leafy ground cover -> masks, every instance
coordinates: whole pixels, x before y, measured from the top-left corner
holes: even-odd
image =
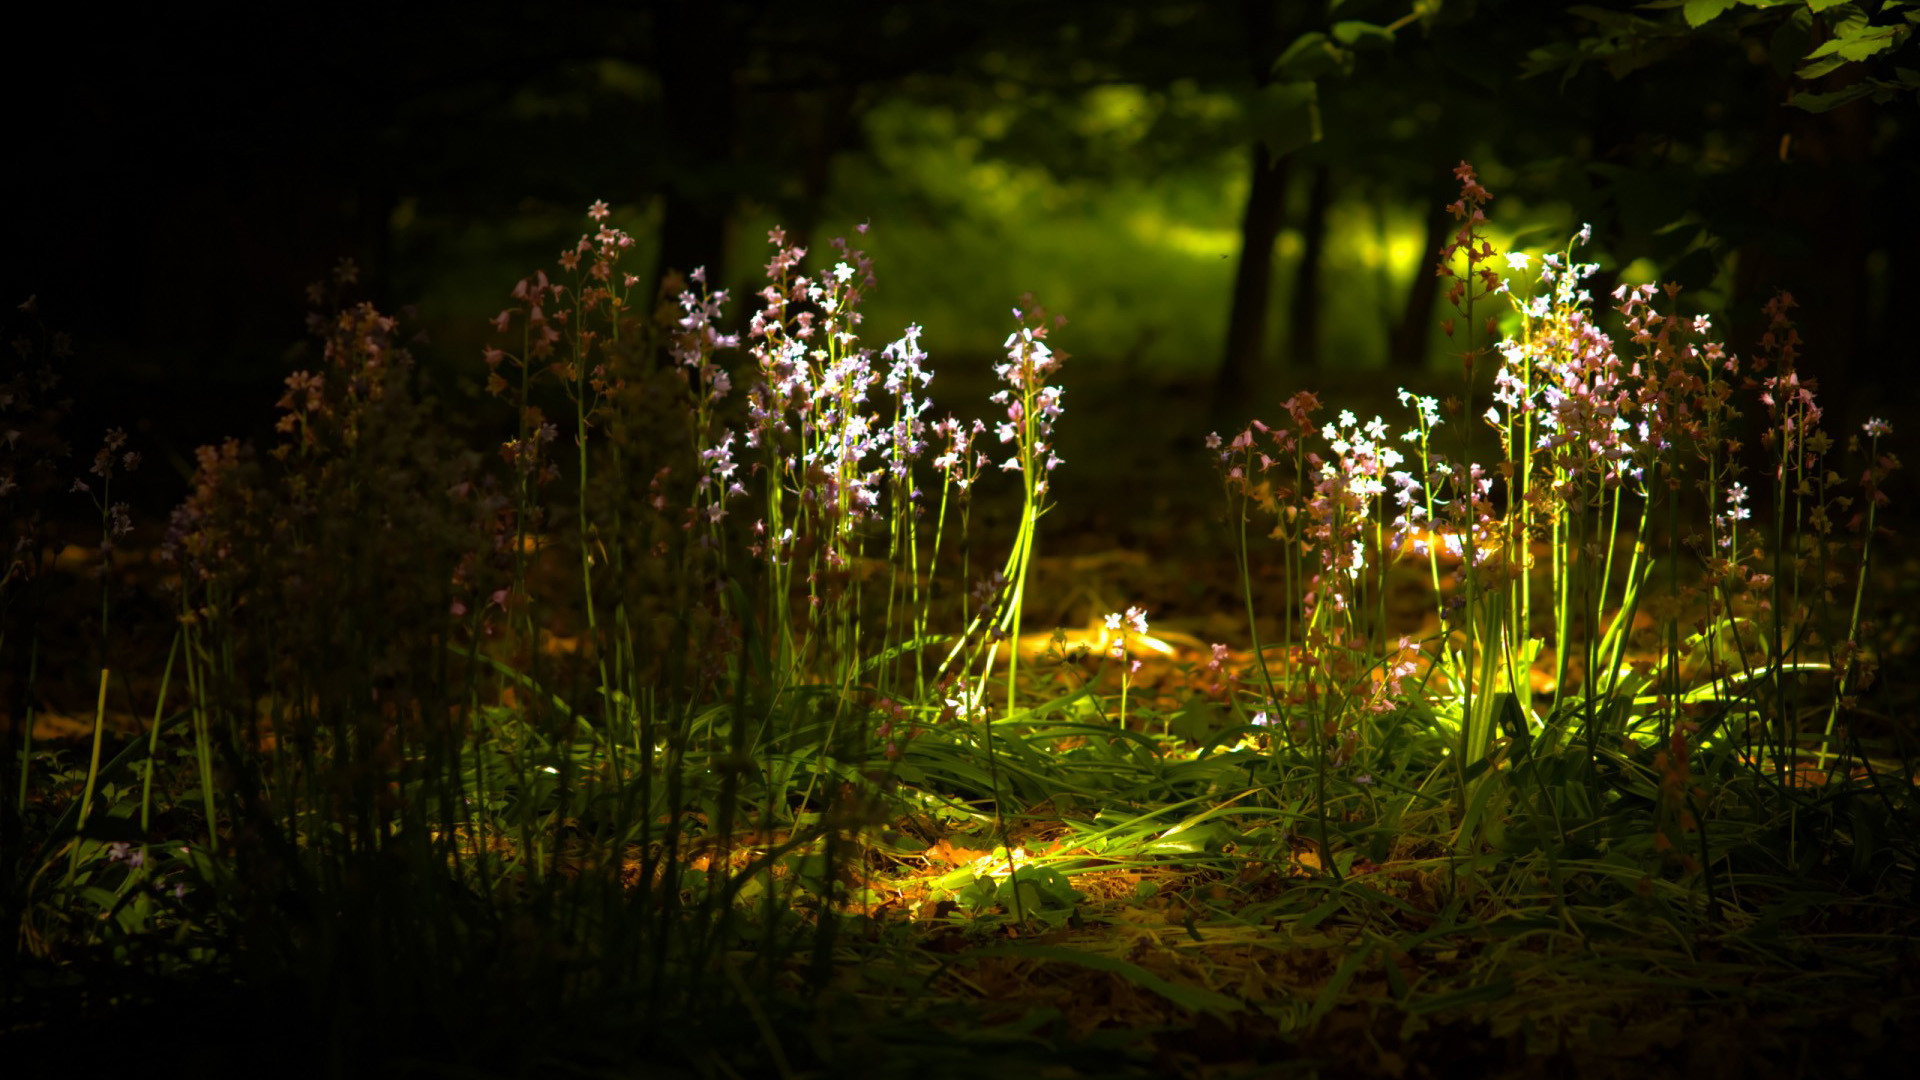
[[[1050,1076],[1869,1074],[1915,1053],[1914,874],[1911,563],[1888,524],[1893,432],[1877,418],[1844,430],[1823,418],[1783,296],[1766,340],[1737,357],[1670,289],[1587,297],[1577,237],[1558,253],[1496,252],[1482,232],[1490,196],[1463,164],[1457,235],[1444,252],[1458,369],[1431,387],[1284,394],[1273,420],[1209,435],[1195,395],[1062,353],[1073,327],[1021,300],[999,359],[939,375],[917,328],[872,349],[858,315],[878,271],[847,241],[820,259],[771,236],[768,284],[741,325],[696,273],[650,308],[621,264],[631,242],[595,209],[580,241],[513,288],[484,370],[514,419],[508,440],[477,454],[437,428],[394,320],[317,285],[316,353],[288,379],[273,444],[209,446],[164,532],[121,507],[138,451],[115,433],[77,480],[57,456],[59,339],[26,324],[6,400],[14,551],[6,582],[5,998],[10,1059],[69,1073],[98,1063],[102,1030],[128,1049],[157,1041],[199,1071],[405,1075],[972,1076],[987,1068]],[[69,549],[25,509],[54,496],[95,500],[98,539]]]

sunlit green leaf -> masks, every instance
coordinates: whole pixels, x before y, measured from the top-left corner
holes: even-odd
[[[1716,18],[1736,5],[1740,0],[1686,0],[1683,14],[1688,25],[1697,28]]]

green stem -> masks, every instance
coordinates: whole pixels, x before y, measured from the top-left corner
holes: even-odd
[[[141,829],[143,834],[150,830],[150,820],[153,765],[157,752],[157,742],[172,670],[180,649],[183,631],[177,631],[170,647],[168,658],[165,665],[157,699],[153,722],[150,728],[147,756],[143,766],[143,790],[141,806]]]
[[[102,666],[100,673],[99,686],[93,727],[90,760],[77,820],[76,832],[83,835],[90,813],[99,773],[104,731],[104,709],[108,688],[109,670]],[[80,835],[76,835],[72,848],[65,883],[71,884],[77,871],[82,845]]]

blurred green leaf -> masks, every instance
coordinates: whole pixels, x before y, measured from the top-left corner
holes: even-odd
[[[1357,49],[1385,48],[1391,45],[1394,39],[1394,32],[1385,27],[1364,21],[1349,20],[1335,23],[1331,28],[1332,38],[1341,45]]]
[[[1831,93],[1796,93],[1789,104],[1806,112],[1815,114],[1824,113],[1864,97],[1875,95],[1879,88],[1874,82],[1864,81]]]
[[[1252,99],[1249,111],[1251,134],[1265,145],[1269,154],[1278,158],[1306,145],[1318,142],[1323,138],[1316,82],[1308,81],[1269,84]]]
[[[1351,73],[1352,53],[1336,44],[1324,33],[1315,31],[1301,35],[1282,53],[1272,66],[1271,73],[1276,83],[1294,82],[1317,79],[1329,75]]]

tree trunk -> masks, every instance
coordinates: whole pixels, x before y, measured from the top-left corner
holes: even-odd
[[[1320,362],[1322,299],[1321,276],[1332,196],[1330,168],[1324,161],[1314,168],[1310,184],[1308,205],[1300,225],[1303,241],[1302,255],[1297,270],[1289,306],[1289,364],[1301,367],[1317,367]]]
[[[1234,282],[1225,351],[1214,388],[1214,414],[1221,419],[1243,419],[1243,403],[1261,369],[1267,334],[1267,316],[1271,296],[1275,244],[1285,220],[1285,205],[1291,157],[1272,158],[1264,144],[1257,143],[1253,146],[1251,183],[1241,227],[1241,249]]]
[[[1769,184],[1757,191],[1757,210],[1781,234],[1802,240],[1808,248],[1796,252],[1773,236],[1748,241],[1737,250],[1727,344],[1730,352],[1753,353],[1768,324],[1762,308],[1777,290],[1791,292],[1799,306],[1790,313],[1804,342],[1800,372],[1820,381],[1819,399],[1830,409],[1848,413],[1875,408],[1884,393],[1870,369],[1865,380],[1854,379],[1866,318],[1868,238],[1882,236],[1895,227],[1885,215],[1871,222],[1865,211],[1876,203],[1869,185],[1873,115],[1863,102],[1811,116],[1788,107],[1782,80],[1770,79],[1769,89],[1780,87],[1759,145],[1776,158]],[[1856,78],[1849,73],[1847,78],[1831,77],[1816,84],[1822,90],[1837,89]]]
[[[714,288],[726,285],[725,251],[735,187],[731,173],[738,113],[736,68],[722,44],[691,45],[662,48],[656,61],[668,133],[668,149],[679,161],[666,175],[660,247],[653,276],[656,283],[673,270],[685,274],[703,266]],[[713,4],[663,4],[658,10],[660,41],[716,44],[729,40],[727,11]]]
[[[1416,268],[1400,319],[1391,330],[1388,353],[1390,366],[1397,370],[1417,371],[1425,368],[1428,358],[1428,343],[1433,324],[1439,279],[1436,273],[1439,251],[1453,220],[1440,205],[1446,200],[1429,198],[1427,206],[1426,231],[1416,261]]]
[[[800,162],[797,172],[800,182],[800,200],[787,227],[789,243],[812,251],[832,177],[832,164],[840,153],[857,148],[861,141],[861,120],[864,110],[859,86],[850,83],[826,87],[805,96],[794,93],[786,103],[786,118],[798,135]]]

